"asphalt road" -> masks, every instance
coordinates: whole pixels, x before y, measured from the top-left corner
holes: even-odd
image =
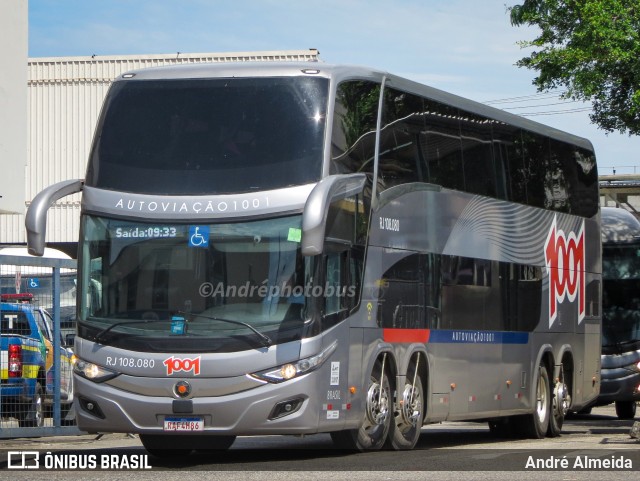
[[[99,469],[101,459],[127,463],[143,459],[151,469],[127,469],[126,465],[119,471],[83,470],[49,471],[46,479],[114,479],[153,480],[168,479],[281,480],[304,479],[339,480],[381,479],[406,480],[514,479],[593,480],[635,479],[640,468],[640,441],[631,438],[629,434],[633,421],[621,421],[616,418],[612,407],[594,408],[592,414],[565,420],[562,436],[538,440],[498,439],[490,433],[486,424],[464,423],[443,423],[425,427],[415,450],[403,452],[388,451],[357,453],[336,450],[327,434],[302,437],[279,436],[239,437],[229,451],[207,454],[195,454],[180,458],[160,458],[148,456],[137,437],[122,434],[86,435],[67,437],[2,440],[2,449],[39,452],[42,466],[45,453],[49,451],[60,459],[93,459]],[[35,471],[11,470],[11,479],[34,479]],[[6,457],[5,453],[0,458],[0,480],[8,475]],[[555,463],[555,470],[534,469],[542,463],[547,466]],[[613,466],[598,470],[592,469],[609,462]]]

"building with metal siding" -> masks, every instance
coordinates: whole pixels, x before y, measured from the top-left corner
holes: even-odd
[[[95,126],[104,97],[113,79],[129,70],[185,63],[267,61],[317,61],[319,52],[313,48],[308,50],[187,54],[182,53],[154,55],[30,58],[28,62],[28,141],[29,147],[25,186],[25,211],[32,198],[45,187],[63,180],[84,178],[87,160]],[[47,237],[47,244],[76,243],[79,231],[80,194],[61,199],[49,210]],[[26,244],[26,239],[23,214],[0,215],[0,244]]]

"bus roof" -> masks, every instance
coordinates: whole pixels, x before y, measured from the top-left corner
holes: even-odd
[[[5,255],[27,257],[36,257],[28,253],[27,247],[0,247],[0,255]],[[72,259],[72,257],[65,253],[57,249],[45,247],[44,255],[42,257],[46,258],[55,259]]]
[[[32,255],[28,253],[27,247],[17,247],[0,247],[0,256],[4,256],[25,257],[33,259],[51,259],[74,260],[71,256],[55,248],[45,248],[44,255],[40,257]],[[18,269],[23,276],[43,274],[43,267],[24,265],[19,266],[15,264],[7,263],[3,263],[3,259],[0,257],[0,276],[15,276]],[[75,270],[61,267],[60,274],[75,273]]]
[[[615,244],[640,242],[640,221],[631,213],[625,209],[621,208],[607,207],[601,207],[601,228],[602,242],[605,244]]]
[[[295,76],[303,74],[328,78],[338,82],[349,79],[360,79],[380,82],[385,76],[387,85],[437,101],[479,115],[562,141],[567,142],[593,152],[593,146],[589,140],[487,105],[388,73],[384,71],[356,65],[339,65],[313,61],[305,62],[256,62],[245,62],[182,64],[134,70],[121,74],[116,81],[221,78],[246,77]]]

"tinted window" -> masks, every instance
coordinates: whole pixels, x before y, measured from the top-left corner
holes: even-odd
[[[496,174],[493,161],[492,136],[492,121],[482,117],[465,112],[461,112],[461,119],[460,124],[462,143],[462,150],[463,168],[466,192],[495,197],[496,195]]]
[[[460,190],[464,190],[464,182],[462,165],[460,131],[458,110],[454,108],[429,100],[425,100],[425,126],[421,140],[421,151],[426,158],[427,181],[445,187]]]
[[[29,322],[24,312],[20,311],[0,311],[0,332],[3,334],[31,336],[32,334]]]
[[[159,194],[198,194],[243,192],[272,189],[317,181],[321,176],[328,80],[321,78],[296,77],[290,78],[151,80],[116,82],[110,90],[98,127],[87,174],[87,185],[109,189]]]
[[[424,300],[425,287],[424,282],[424,275],[418,254],[413,254],[397,262],[385,272],[380,282],[381,286],[378,304],[378,322],[382,327],[391,328],[427,328]]]
[[[527,203],[532,206],[544,208],[547,197],[545,190],[546,179],[548,174],[547,169],[549,161],[549,146],[547,138],[530,132],[525,131],[523,134],[523,161],[527,186]]]
[[[424,157],[419,150],[420,137],[424,126],[423,101],[420,97],[392,89],[386,89],[380,141],[378,174],[382,188],[387,188],[402,184],[421,181],[425,178],[426,168],[424,164]]]
[[[380,84],[366,81],[350,81],[339,84],[336,94],[331,146],[331,161],[330,174],[363,172],[372,173],[375,148],[375,136],[377,121],[380,90]]]

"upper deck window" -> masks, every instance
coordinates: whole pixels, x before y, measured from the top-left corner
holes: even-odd
[[[328,85],[328,79],[314,77],[281,77],[275,78],[234,78],[120,81],[114,84],[109,93],[97,129],[86,178],[87,185],[107,189],[149,194],[182,195],[221,194],[267,190],[314,182],[320,180]]]

